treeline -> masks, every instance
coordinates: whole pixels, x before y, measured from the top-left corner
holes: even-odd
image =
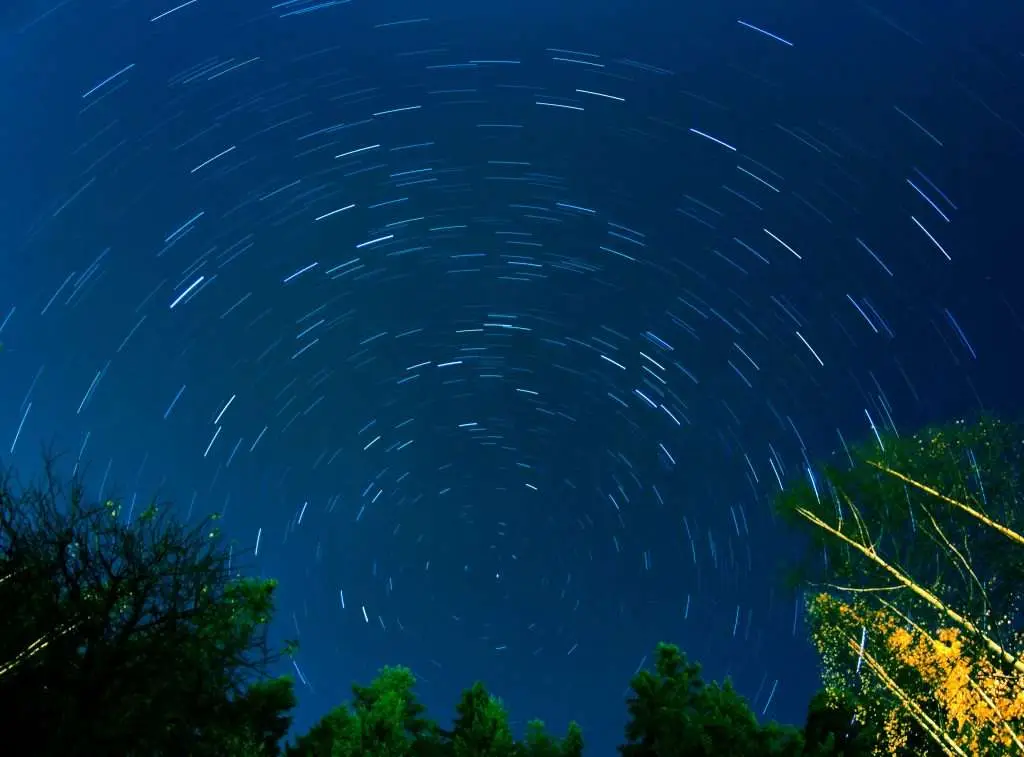
[[[275,663],[296,651],[291,643],[275,649],[267,642],[276,582],[243,578],[231,570],[231,550],[212,520],[189,527],[158,503],[130,513],[115,501],[90,502],[79,478],[62,479],[49,458],[39,480],[23,485],[9,468],[0,475],[0,718],[10,754],[139,757],[271,757],[570,757],[587,753],[584,737],[576,723],[557,737],[536,720],[516,739],[502,704],[479,682],[462,692],[450,729],[440,726],[417,700],[411,670],[385,667],[370,685],[354,685],[350,701],[331,710],[305,734],[288,739],[295,699],[291,678],[268,676]],[[882,437],[827,461],[779,494],[776,508],[809,539],[805,562],[795,565],[789,583],[807,593],[810,640],[820,654],[823,688],[811,701],[804,727],[760,723],[730,682],[704,682],[698,665],[669,643],[657,646],[654,666],[633,676],[624,711],[623,757],[894,755],[1024,755],[1024,669],[1021,595],[1024,588],[1024,546],[1021,495],[1024,430],[1015,425],[984,419],[925,430],[912,437]]]

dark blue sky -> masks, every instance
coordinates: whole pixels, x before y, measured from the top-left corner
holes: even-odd
[[[31,472],[43,441],[84,462],[97,494],[170,498],[187,518],[221,511],[241,569],[281,580],[277,635],[300,637],[297,726],[304,729],[385,663],[409,664],[431,713],[446,720],[461,688],[480,677],[507,703],[517,723],[538,715],[558,730],[578,719],[596,756],[611,754],[622,733],[624,687],[660,639],[677,643],[716,679],[728,674],[764,717],[799,723],[817,678],[797,603],[779,579],[802,545],[772,519],[772,494],[843,444],[981,410],[1018,415],[1024,307],[1020,257],[1024,111],[1020,12],[1007,3],[629,2],[366,2],[290,2],[14,1],[0,15],[0,454]]]

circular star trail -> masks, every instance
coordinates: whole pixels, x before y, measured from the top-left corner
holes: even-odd
[[[997,8],[966,22],[887,7],[654,8],[496,7],[298,0],[231,4],[195,0],[183,3],[57,3],[16,17],[5,56],[4,247],[0,277],[0,419],[6,458],[34,466],[43,439],[84,470],[94,495],[170,499],[185,519],[220,513],[239,570],[281,579],[276,633],[302,643],[287,669],[299,679],[301,724],[308,725],[384,663],[410,664],[431,710],[444,715],[462,687],[480,677],[511,706],[514,721],[539,715],[557,730],[576,717],[599,750],[620,734],[622,688],[659,639],[678,643],[716,678],[729,674],[759,714],[798,723],[814,683],[813,659],[802,637],[800,599],[782,585],[779,573],[803,545],[773,518],[773,494],[851,445],[983,407],[1015,409],[1011,368],[1021,347],[1019,264],[1011,260],[1024,108],[1011,92],[1022,65]]]

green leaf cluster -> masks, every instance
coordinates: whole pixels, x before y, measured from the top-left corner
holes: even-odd
[[[761,726],[748,705],[729,682],[707,684],[700,678],[700,666],[687,660],[678,647],[664,643],[657,646],[654,671],[640,671],[633,677],[626,705],[628,717],[624,743],[617,748],[622,757],[697,757],[727,755],[736,757],[857,757],[868,754],[853,739],[850,709],[822,694],[812,702],[805,730],[772,722]],[[539,720],[529,722],[523,740],[515,740],[504,706],[479,681],[462,693],[450,731],[425,718],[413,692],[415,678],[407,668],[385,668],[369,687],[354,686],[352,702],[335,708],[285,751],[288,757],[581,757],[585,745],[580,727],[572,722],[564,738],[552,737]]]
[[[514,739],[505,707],[478,682],[464,692],[458,703],[452,728],[447,730],[425,717],[424,707],[416,700],[414,692],[415,677],[409,669],[402,667],[385,667],[370,686],[354,685],[352,702],[334,708],[306,733],[285,749],[286,757],[511,757],[580,757],[583,749],[582,733],[574,722],[565,738],[559,739],[548,734],[543,723],[535,719],[528,724],[525,737],[521,742]]]
[[[654,671],[639,671],[632,680],[632,692],[626,703],[629,717],[626,729],[627,742],[618,748],[623,757],[712,757],[716,755],[779,757],[823,757],[827,755],[856,754],[846,749],[850,720],[828,700],[820,697],[814,701],[808,715],[808,727],[804,730],[772,722],[761,726],[745,700],[733,687],[731,681],[705,683],[701,677],[699,664],[689,661],[676,646],[663,643],[657,646]]]

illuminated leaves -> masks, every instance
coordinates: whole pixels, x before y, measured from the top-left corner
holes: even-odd
[[[802,565],[801,579],[820,590],[809,602],[810,636],[822,659],[826,688],[835,696],[852,691],[858,721],[874,725],[878,753],[903,754],[921,750],[959,755],[1024,753],[1024,637],[1020,629],[1024,546],[1020,500],[1024,435],[1019,427],[986,418],[975,424],[958,423],[926,431],[909,438],[891,438],[853,451],[851,466],[827,468],[823,477],[828,496],[817,497],[804,482],[790,488],[777,500],[780,511],[814,539],[813,555],[822,559]]]

